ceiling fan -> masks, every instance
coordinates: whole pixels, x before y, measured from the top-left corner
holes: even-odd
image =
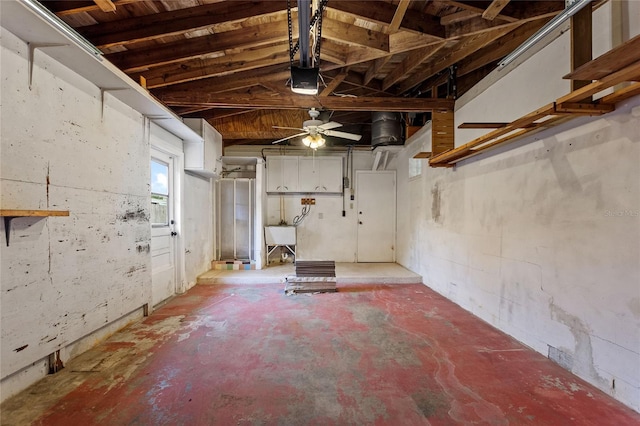
[[[302,130],[303,132],[274,141],[273,144],[277,144],[282,142],[299,136],[306,135],[302,140],[305,145],[315,150],[325,144],[325,140],[322,136],[328,136],[341,138],[355,141],[359,141],[362,137],[361,135],[333,130],[343,125],[332,121],[326,123],[318,119],[320,112],[312,107],[309,112],[311,119],[303,122],[302,128],[272,126],[278,129],[285,129]]]

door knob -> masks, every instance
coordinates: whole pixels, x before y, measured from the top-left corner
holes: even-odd
[[[359,224],[362,225],[363,224],[362,221],[359,221]]]
[[[173,231],[169,234],[173,237],[173,236],[177,236],[177,232]]]

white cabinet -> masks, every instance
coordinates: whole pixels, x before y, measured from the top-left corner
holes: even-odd
[[[298,157],[292,156],[269,156],[266,163],[267,171],[267,192],[285,193],[298,192]]]
[[[203,137],[203,142],[186,142],[183,144],[184,148],[185,162],[184,169],[208,177],[213,177],[220,174],[221,170],[222,142],[222,135],[203,119],[192,118],[194,119],[184,119],[185,124]]]
[[[299,157],[299,192],[306,193],[342,193],[342,157]]]

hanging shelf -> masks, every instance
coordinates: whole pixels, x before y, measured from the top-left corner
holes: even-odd
[[[69,216],[69,210],[28,210],[6,209],[0,209],[0,214],[4,219],[5,230],[6,238],[6,245],[9,246],[11,223],[13,219],[20,217],[38,217],[40,218],[52,216]]]

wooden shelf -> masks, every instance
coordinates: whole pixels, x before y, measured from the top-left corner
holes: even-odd
[[[0,209],[0,216],[5,217],[37,217],[60,216],[69,216],[69,210],[27,210],[5,209]]]
[[[69,216],[69,210],[29,210],[7,209],[0,209],[0,216],[4,217],[5,232],[6,240],[6,245],[9,246],[10,236],[11,223],[13,219],[21,217],[34,217],[41,218],[53,216]]]
[[[579,80],[599,80],[640,60],[640,34],[597,58],[586,63],[563,77],[564,79]]]

